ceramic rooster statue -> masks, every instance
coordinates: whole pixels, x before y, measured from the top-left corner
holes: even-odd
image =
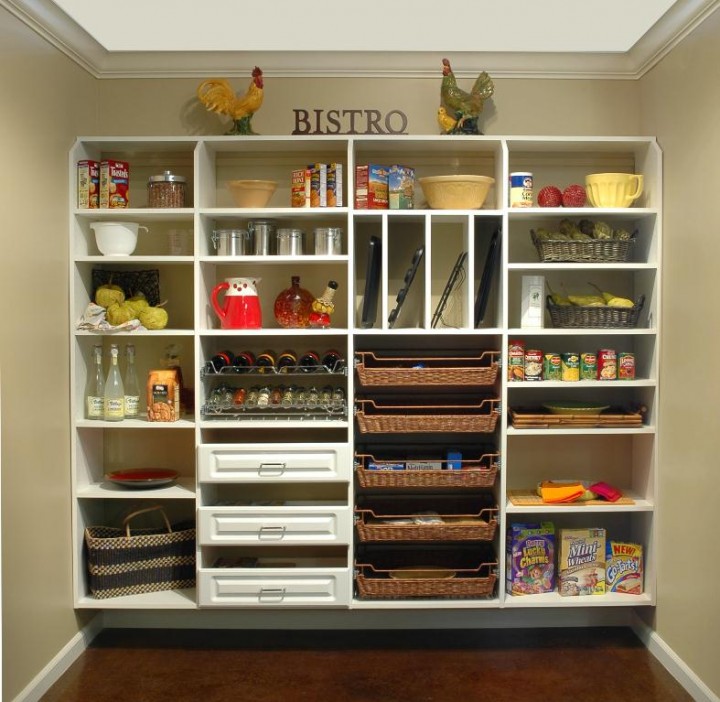
[[[484,102],[494,94],[494,83],[488,74],[484,71],[477,77],[469,93],[459,88],[448,59],[442,59],[443,68],[443,75],[440,93],[441,100],[437,118],[443,134],[482,134],[478,128],[478,118],[483,109]]]
[[[263,74],[261,69],[255,66],[252,72],[252,79],[246,92],[243,96],[237,96],[228,81],[224,79],[207,79],[200,84],[197,90],[197,96],[200,101],[209,111],[230,116],[233,121],[233,127],[226,133],[230,135],[253,135],[251,121],[254,114],[262,105],[264,92]]]

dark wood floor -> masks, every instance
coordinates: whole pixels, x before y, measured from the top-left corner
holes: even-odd
[[[643,646],[630,629],[621,628],[444,631],[334,631],[217,631],[110,629],[103,631],[40,702],[296,702],[523,702],[552,702],[566,700],[589,702],[684,702],[693,700]]]

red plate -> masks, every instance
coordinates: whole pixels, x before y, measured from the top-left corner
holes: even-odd
[[[148,468],[140,468],[138,469],[129,469],[113,471],[107,474],[106,477],[110,482],[127,487],[139,488],[156,487],[171,484],[177,479],[179,475],[177,471],[168,469]]]

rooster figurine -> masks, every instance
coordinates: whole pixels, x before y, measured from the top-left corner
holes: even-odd
[[[246,93],[242,96],[237,96],[228,81],[224,79],[207,79],[200,84],[197,90],[197,96],[200,101],[209,111],[230,116],[233,121],[233,127],[226,133],[230,135],[254,135],[251,124],[252,116],[262,106],[264,85],[262,70],[256,66],[252,72],[252,79]]]
[[[444,57],[442,61],[443,67],[443,75],[440,93],[441,97],[440,107],[438,111],[438,123],[443,133],[448,134],[481,134],[478,128],[478,118],[483,109],[484,101],[490,98],[494,92],[494,85],[492,80],[486,72],[480,73],[473,85],[470,93],[459,88],[448,59]]]

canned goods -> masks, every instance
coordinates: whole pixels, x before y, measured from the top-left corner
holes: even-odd
[[[596,353],[584,352],[580,356],[580,376],[581,380],[595,380],[597,377],[597,357]]]
[[[510,175],[510,207],[532,207],[533,203],[533,174],[529,172],[512,172]]]
[[[572,382],[580,380],[580,360],[578,352],[567,352],[561,354],[561,377],[562,381],[570,381]]]
[[[617,360],[617,374],[619,380],[631,380],[635,378],[635,357],[633,353],[629,352],[619,352]]]
[[[523,381],[525,377],[524,367],[525,363],[525,345],[523,341],[514,340],[509,342],[508,357],[508,375],[507,379],[512,382]]]
[[[541,381],[543,378],[543,354],[541,350],[529,349],[525,351],[524,364],[524,373],[526,381]]]
[[[617,357],[615,349],[599,349],[597,356],[597,380],[617,380]]]
[[[562,380],[562,363],[560,353],[548,352],[544,354],[543,369],[543,375],[545,380],[559,381]]]

